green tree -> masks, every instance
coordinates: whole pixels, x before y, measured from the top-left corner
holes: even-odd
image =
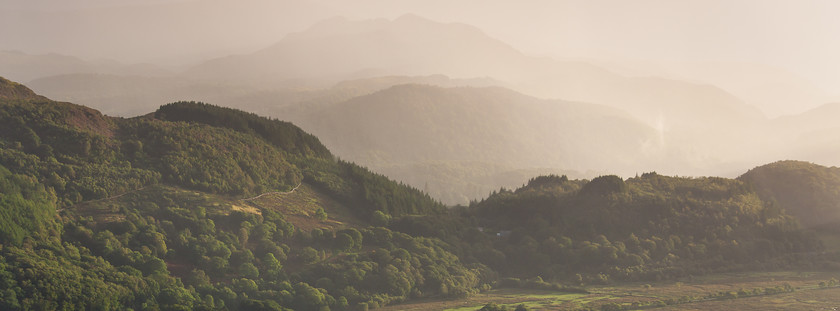
[[[322,292],[306,283],[300,282],[294,285],[295,296],[292,304],[295,309],[302,310],[318,310],[321,306],[326,305],[325,301],[326,297]]]
[[[387,227],[390,221],[390,216],[385,214],[381,211],[377,210],[378,211],[374,211],[371,217],[371,222],[374,226]]]
[[[315,212],[315,217],[320,220],[323,221],[327,220],[328,216],[326,212],[322,207],[318,207]]]
[[[255,265],[249,262],[248,262],[241,265],[240,264],[239,270],[239,274],[247,278],[252,279],[257,279],[259,276],[259,271]]]
[[[347,251],[353,249],[354,245],[354,242],[352,237],[346,233],[342,232],[337,235],[335,240],[336,248],[337,248],[342,251]]]
[[[303,263],[308,264],[313,264],[317,262],[319,258],[318,257],[318,251],[311,247],[307,246],[302,249],[298,255],[299,258]]]

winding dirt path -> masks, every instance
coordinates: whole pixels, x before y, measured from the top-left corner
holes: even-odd
[[[129,191],[116,195],[111,196],[104,198],[85,201],[79,202],[70,206],[59,208],[56,209],[56,212],[60,212],[67,209],[71,209],[76,206],[83,204],[91,203],[96,202],[114,199],[132,193],[138,192],[143,190],[150,186],[154,186],[152,185],[147,185],[140,188]]]
[[[280,191],[274,192],[269,192],[263,193],[254,197],[250,198],[241,199],[241,201],[248,201],[252,200],[257,199],[265,195],[274,194],[289,194],[293,192],[299,188],[302,184],[302,182],[297,185],[297,186],[290,190],[285,192]]]

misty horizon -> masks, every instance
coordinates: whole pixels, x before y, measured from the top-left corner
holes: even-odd
[[[126,64],[149,63],[179,70],[205,60],[233,54],[250,54],[331,17],[342,17],[356,21],[381,18],[393,20],[406,14],[413,14],[445,23],[459,23],[473,26],[528,55],[589,61],[632,76],[666,76],[723,86],[719,80],[728,74],[750,79],[763,78],[766,85],[796,82],[804,102],[761,108],[770,117],[797,113],[840,98],[838,84],[840,65],[831,57],[840,51],[832,36],[838,22],[829,15],[837,5],[826,1],[809,1],[793,4],[757,2],[698,1],[681,4],[657,1],[630,4],[593,1],[536,2],[516,5],[503,2],[461,2],[444,6],[433,1],[396,3],[373,0],[356,2],[352,5],[333,1],[282,1],[252,0],[246,3],[174,0],[146,1],[127,0],[118,2],[94,0],[64,4],[54,1],[11,1],[2,15],[0,50],[16,50],[32,54],[54,53],[78,57],[90,61],[112,59]],[[737,68],[722,73],[709,66],[731,65],[760,67],[751,73]],[[786,94],[786,100],[796,100],[795,94]],[[758,96],[745,100],[770,100]]]
[[[495,188],[520,186],[533,172],[560,172],[589,179],[606,173],[629,177],[652,170],[671,175],[736,177],[750,167],[778,160],[793,159],[840,166],[832,142],[838,138],[832,120],[840,89],[834,89],[833,60],[812,55],[836,49],[823,26],[835,22],[825,15],[831,4],[815,1],[796,6],[776,3],[689,2],[680,4],[652,1],[633,4],[588,1],[536,2],[525,4],[463,1],[459,3],[363,1],[351,5],[335,1],[305,0],[240,2],[173,0],[149,1],[80,1],[72,4],[44,0],[12,3],[1,15],[4,42],[0,42],[0,75],[22,82],[49,98],[88,105],[110,115],[127,117],[148,114],[164,103],[182,100],[198,100],[291,121],[319,137],[340,156],[421,188],[431,182],[435,195],[462,203],[485,195]],[[544,107],[524,122],[506,120],[532,108],[533,99],[513,96],[489,113],[476,103],[490,100],[488,87],[499,87],[538,99],[587,104],[566,113]],[[505,143],[493,142],[492,136],[455,125],[458,121],[416,110],[424,96],[438,101],[439,108],[462,112],[460,123],[479,128],[497,123],[517,125],[495,129]],[[456,188],[441,170],[454,170],[465,176],[471,193],[443,193]],[[388,129],[369,132],[376,120],[393,120],[397,138],[382,136]],[[448,89],[425,89],[426,94],[390,90],[401,84],[431,85]],[[412,106],[399,114],[376,108],[378,99]],[[439,136],[413,133],[405,124],[413,124],[447,135]],[[458,146],[468,148],[461,156],[451,152]],[[357,107],[335,117],[347,104]]]

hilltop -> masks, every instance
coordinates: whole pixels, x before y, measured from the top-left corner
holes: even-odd
[[[800,161],[780,161],[754,168],[742,175],[737,179],[750,183],[765,200],[776,202],[779,206],[798,218],[805,227],[831,231],[836,231],[836,227],[840,220],[840,168],[834,167],[828,167],[812,163]]]
[[[30,89],[18,83],[8,80],[4,78],[0,77],[0,100],[43,100],[47,99],[36,94]]]

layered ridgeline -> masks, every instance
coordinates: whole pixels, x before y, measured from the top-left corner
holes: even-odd
[[[34,89],[53,98],[72,100],[112,114],[126,116],[150,112],[161,103],[188,98],[241,109],[297,122],[288,114],[278,111],[280,106],[341,101],[383,90],[395,84],[410,83],[430,83],[421,78],[431,75],[445,75],[471,86],[502,86],[537,97],[599,104],[623,110],[644,124],[659,131],[672,150],[655,170],[703,175],[728,173],[779,158],[775,156],[758,163],[742,163],[755,159],[756,148],[764,146],[763,133],[757,126],[767,122],[760,112],[717,86],[659,77],[623,75],[586,61],[558,60],[529,56],[469,25],[440,23],[410,14],[393,20],[384,19],[355,21],[338,18],[323,21],[301,32],[290,34],[271,45],[248,54],[227,56],[207,61],[164,79],[129,76],[83,74],[45,77],[30,84]],[[339,86],[349,81],[390,76],[421,77],[367,88],[362,92],[351,92]],[[585,170],[589,167],[554,167],[558,169]],[[691,159],[693,166],[685,168],[683,159]],[[309,132],[321,129],[305,127]],[[342,157],[352,156],[335,151]]]
[[[218,81],[246,81],[252,84],[285,85],[292,84],[325,85],[353,79],[392,75],[423,75],[442,74],[458,78],[488,77],[506,82],[516,90],[544,98],[559,98],[607,105],[628,111],[636,117],[650,124],[662,123],[669,128],[696,128],[709,129],[707,123],[714,123],[718,127],[762,120],[761,113],[725,91],[713,86],[655,77],[636,78],[620,75],[588,62],[549,59],[529,56],[469,25],[454,23],[441,23],[410,14],[391,20],[380,19],[356,21],[339,18],[325,20],[301,32],[289,34],[275,44],[249,54],[217,58],[194,66],[184,73],[185,77]]]
[[[781,210],[765,202],[740,181],[714,178],[700,179],[671,178],[650,174],[624,181],[616,177],[571,181],[562,177],[539,177],[515,192],[504,190],[468,208],[449,210],[420,191],[386,179],[352,163],[335,160],[318,139],[291,124],[225,108],[190,102],[169,103],[150,115],[128,119],[108,117],[83,106],[51,101],[5,79],[0,82],[0,297],[0,309],[117,309],[362,310],[415,298],[461,297],[496,286],[533,286],[558,289],[545,281],[578,285],[623,280],[651,280],[720,271],[771,268],[808,263],[819,244]],[[521,282],[508,277],[544,277]]]
[[[788,151],[782,156],[777,158],[786,159],[800,159],[831,166],[840,166],[840,158],[836,155],[840,154],[840,127],[836,121],[840,114],[840,103],[835,102],[822,105],[813,109],[797,115],[786,116],[773,120],[773,127],[770,131],[774,139],[768,140],[768,144],[774,145],[778,148],[784,148]]]
[[[110,60],[86,61],[75,57],[53,53],[38,55],[29,54],[17,51],[0,51],[0,66],[6,78],[26,83],[38,78],[58,76],[70,74],[90,74],[94,73],[109,74],[124,76],[162,76],[172,73],[157,66],[149,64],[137,64],[129,65]]]
[[[720,79],[731,89],[768,88],[761,82],[783,74],[761,69],[743,69],[749,85],[733,87],[730,78],[708,64],[697,70],[677,70],[682,80],[657,70],[619,70],[621,66],[602,66],[592,62],[531,57],[473,27],[461,24],[445,24],[410,15],[392,20],[353,21],[339,18],[328,20],[278,40],[275,44],[250,53],[210,60],[180,73],[162,77],[106,71],[84,71],[75,74],[42,76],[28,84],[42,94],[87,105],[111,115],[131,116],[150,113],[161,103],[184,99],[200,100],[292,121],[322,138],[338,157],[358,161],[381,173],[426,190],[447,203],[465,203],[501,186],[520,186],[533,174],[580,172],[576,177],[593,177],[606,172],[630,177],[641,168],[671,174],[736,176],[746,168],[789,157],[836,165],[840,134],[834,123],[839,111],[832,104],[797,117],[768,120],[758,110],[713,83]],[[434,111],[405,109],[405,113],[374,119],[375,113],[360,115],[364,127],[379,124],[421,124],[429,137],[436,133],[451,133],[454,113],[462,113],[460,122],[498,129],[519,125],[508,121],[519,109],[495,114],[476,102],[487,101],[491,107],[499,91],[486,86],[503,87],[534,96],[603,105],[577,109],[606,112],[605,117],[593,116],[582,126],[562,123],[538,129],[527,123],[522,128],[536,128],[520,137],[529,137],[498,156],[506,158],[496,162],[476,159],[494,154],[481,151],[498,149],[509,131],[496,131],[500,140],[471,140],[448,135],[432,139],[447,150],[427,143],[422,153],[400,154],[381,148],[378,155],[355,147],[379,142],[342,141],[339,126],[354,130],[350,123],[307,122],[319,115],[342,116],[345,102],[359,107],[382,107],[384,102],[418,106],[418,101],[438,101]],[[582,141],[585,133],[624,132],[605,125],[592,131],[586,124],[612,124],[616,112],[603,106],[625,111],[634,121],[621,117],[615,128],[638,122],[647,129],[641,132],[634,124],[625,132],[631,137],[611,149],[569,144],[562,149],[549,150],[557,139],[545,137],[552,130],[565,141]],[[512,158],[544,153],[551,151],[539,161],[551,164],[522,166],[510,164]],[[408,87],[390,88],[402,84],[427,84],[445,87],[472,86],[473,90],[412,90]],[[453,149],[465,140],[470,150],[459,149],[468,160],[450,160]],[[386,128],[378,133],[418,137],[399,126]],[[538,111],[539,120],[552,120],[554,109]],[[445,156],[415,161],[423,153]],[[773,102],[788,102],[782,94],[774,93]],[[521,111],[525,114],[549,105],[536,105]],[[780,78],[784,84],[798,85],[795,79]],[[422,118],[451,112],[448,118]],[[442,97],[439,93],[463,93],[457,96]],[[751,96],[755,105],[763,102]],[[560,116],[555,122],[568,121]]]
[[[838,233],[840,221],[840,168],[823,166],[807,162],[797,161],[781,161],[754,168],[737,179],[750,183],[765,200],[775,202],[790,214],[796,216],[805,227]]]
[[[664,144],[658,132],[619,110],[599,105],[553,100],[542,100],[499,87],[463,87],[447,88],[427,85],[409,84],[395,86],[367,95],[316,109],[294,118],[296,123],[310,130],[337,154],[394,178],[428,190],[432,194],[450,204],[465,204],[469,201],[483,197],[502,186],[509,187],[522,185],[529,176],[515,177],[520,170],[536,171],[540,168],[556,168],[542,174],[564,168],[575,168],[631,174],[639,167],[649,167],[659,162],[666,153]]]

